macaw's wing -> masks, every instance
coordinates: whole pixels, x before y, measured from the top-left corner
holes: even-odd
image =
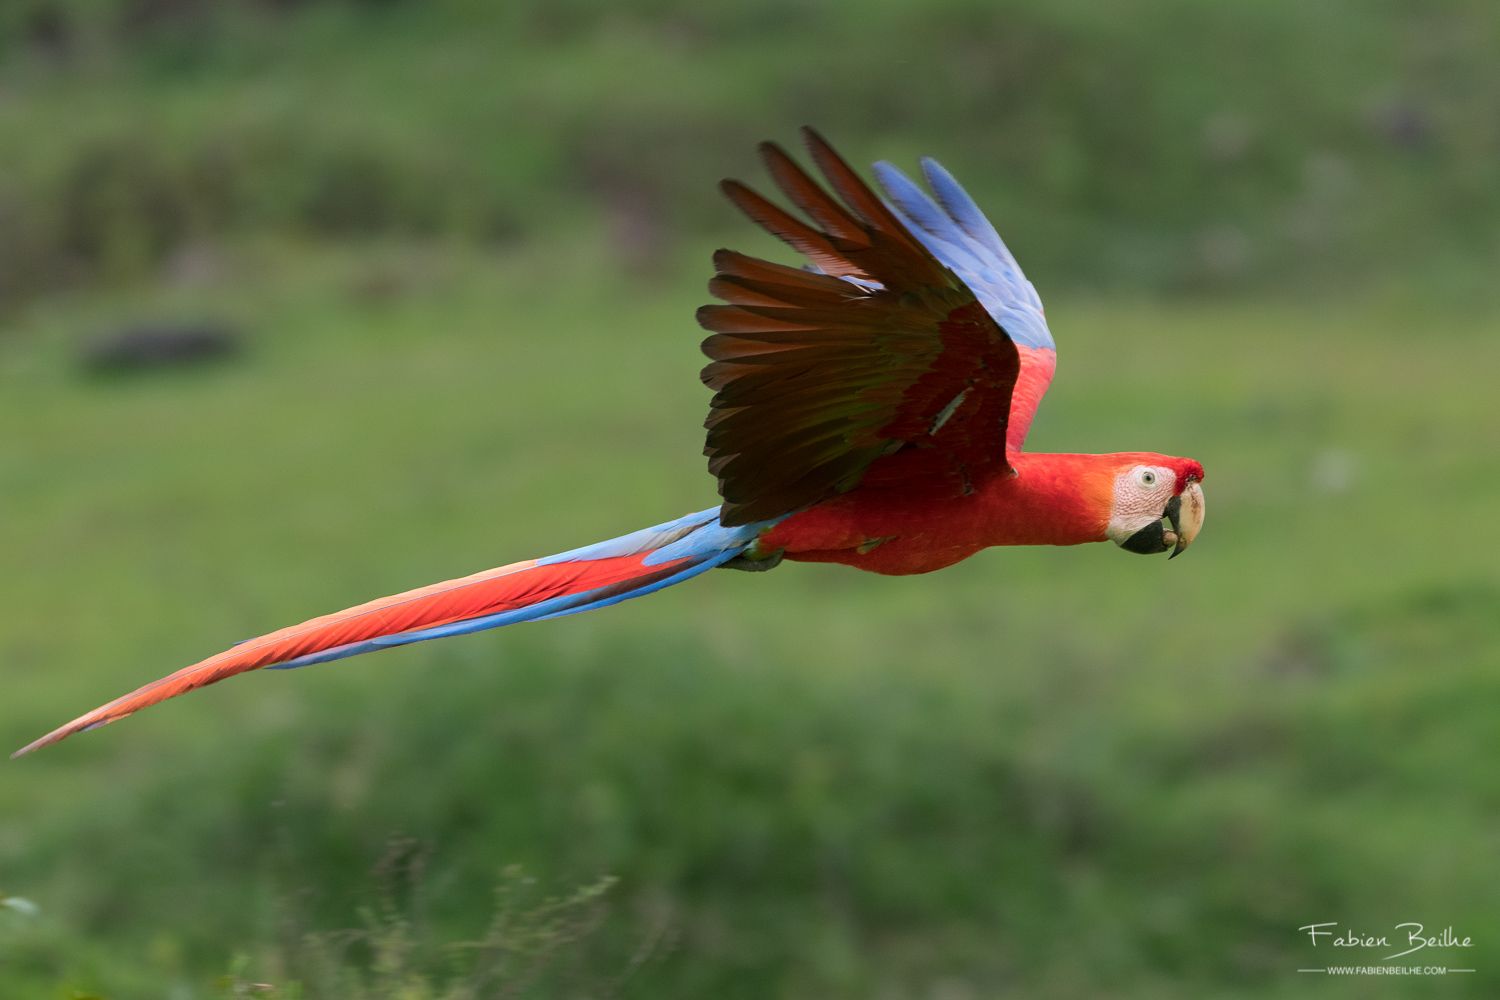
[[[893,211],[919,241],[969,288],[1016,345],[1020,360],[1020,370],[1008,417],[1006,444],[1009,450],[1020,451],[1035,412],[1050,383],[1056,367],[1055,344],[1047,326],[1041,299],[988,219],[947,170],[929,157],[921,161],[923,175],[937,198],[936,204],[921,188],[888,162],[875,164],[875,174],[893,204]]]
[[[964,279],[924,244],[918,233],[871,191],[818,134],[807,128],[804,134],[813,159],[837,198],[818,185],[777,145],[763,143],[761,152],[777,186],[813,223],[809,226],[736,181],[723,182],[724,193],[751,219],[808,257],[817,271],[792,268],[728,251],[718,251],[710,291],[727,304],[700,308],[698,321],[714,334],[704,341],[704,382],[715,391],[708,418],[706,452],[724,500],[720,519],[732,525],[768,519],[818,502],[863,482],[965,495],[988,476],[1010,471],[1006,456],[1007,427],[1022,359],[1019,347]]]

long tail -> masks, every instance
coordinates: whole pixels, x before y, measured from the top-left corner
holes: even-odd
[[[12,754],[13,759],[78,733],[107,725],[151,705],[244,672],[264,668],[289,669],[347,657],[380,649],[523,622],[544,620],[600,608],[677,584],[743,554],[764,524],[726,528],[719,524],[717,507],[601,543],[540,559],[524,561],[387,597],[251,639],[169,675],[83,715]]]

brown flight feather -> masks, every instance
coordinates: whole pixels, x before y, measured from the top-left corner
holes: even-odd
[[[760,148],[773,180],[786,198],[814,222],[810,226],[737,181],[724,181],[723,191],[750,219],[810,259],[820,274],[725,250],[717,252],[710,292],[727,304],[700,308],[698,322],[713,334],[704,341],[703,381],[716,392],[708,415],[705,453],[724,499],[721,520],[727,525],[745,524],[802,509],[866,481],[884,488],[917,487],[961,495],[985,477],[1007,469],[1004,431],[1020,359],[1014,345],[962,281],[935,259],[820,135],[806,128],[806,145],[832,193],[810,177],[782,148],[768,142]]]

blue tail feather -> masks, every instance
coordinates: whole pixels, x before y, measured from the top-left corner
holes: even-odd
[[[540,559],[536,566],[596,560],[649,553],[642,561],[643,566],[659,566],[686,559],[691,562],[669,575],[654,573],[643,576],[638,587],[617,584],[551,598],[531,605],[479,617],[367,639],[326,649],[274,665],[269,669],[292,669],[354,656],[366,652],[455,635],[465,634],[524,622],[549,620],[605,607],[676,585],[745,553],[761,531],[774,521],[725,528],[718,521],[717,507],[612,539]]]

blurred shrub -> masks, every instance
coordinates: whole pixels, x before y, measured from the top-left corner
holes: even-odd
[[[17,296],[87,280],[126,281],[151,273],[174,249],[220,232],[262,227],[292,228],[334,238],[388,233],[427,235],[457,231],[503,233],[510,226],[504,204],[467,202],[460,213],[455,194],[470,198],[484,189],[465,165],[425,154],[423,148],[384,143],[374,136],[342,136],[311,122],[285,121],[262,127],[251,125],[223,134],[212,132],[177,140],[126,126],[111,126],[71,142],[58,158],[13,181],[10,192],[0,189],[0,218],[8,224],[0,253],[0,289]]]

